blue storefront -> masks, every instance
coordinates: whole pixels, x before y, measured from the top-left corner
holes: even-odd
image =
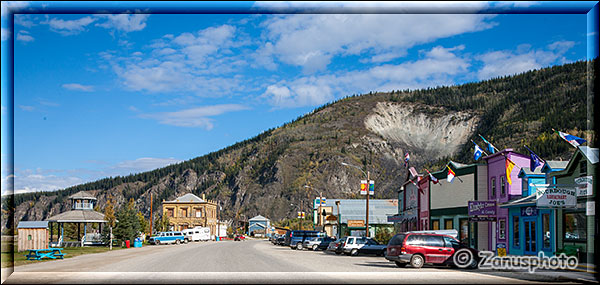
[[[508,240],[509,252],[513,255],[537,255],[539,251],[543,251],[545,255],[552,256],[555,250],[555,211],[551,209],[539,209],[536,205],[536,185],[541,185],[546,183],[546,177],[539,166],[533,173],[527,166],[520,169],[518,176],[522,182],[522,197],[505,203],[500,207],[508,208],[509,212],[508,231]]]

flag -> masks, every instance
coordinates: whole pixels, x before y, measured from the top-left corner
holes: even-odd
[[[474,155],[474,160],[477,161],[482,155],[483,151],[474,141],[473,143],[475,144]]]
[[[530,149],[526,146],[524,147],[529,150],[530,154],[530,169],[533,173],[538,166],[543,166],[543,160]]]
[[[375,181],[371,180],[369,182],[369,195],[374,195],[374,182]]]
[[[447,181],[451,183],[454,179],[455,177],[455,173],[447,164],[448,172],[447,177]]]
[[[574,147],[577,147],[582,144],[586,142],[586,140],[569,134],[558,131],[556,131],[562,139],[563,139],[569,143]]]
[[[506,177],[507,181],[511,186],[512,182],[511,177],[510,175],[515,165],[515,163],[511,161],[507,156],[506,159]]]
[[[405,166],[406,166],[410,158],[409,154],[407,151],[405,154]]]
[[[439,183],[438,179],[433,176],[427,169],[425,169],[428,173],[431,181],[435,184]]]
[[[486,140],[483,136],[479,135],[482,139],[487,145],[487,148],[489,152],[493,154],[494,152],[495,154],[495,148],[490,142]]]

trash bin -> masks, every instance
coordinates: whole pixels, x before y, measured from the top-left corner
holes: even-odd
[[[216,241],[219,241],[220,240],[218,235],[217,237],[216,235]]]
[[[125,242],[126,248],[130,248],[130,240],[126,240]]]

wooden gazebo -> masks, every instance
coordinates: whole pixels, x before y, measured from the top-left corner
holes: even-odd
[[[81,191],[70,196],[71,204],[71,208],[72,210],[58,214],[47,219],[50,227],[50,244],[53,244],[57,246],[77,246],[101,244],[101,239],[100,234],[102,231],[102,224],[106,222],[104,218],[104,214],[93,210],[97,199],[93,196],[85,191]],[[78,240],[77,244],[66,244],[64,241],[64,223],[76,223],[78,231]],[[99,233],[93,234],[87,234],[87,223],[99,223]],[[54,244],[53,231],[53,225],[56,223],[60,230],[58,241]],[[81,237],[81,227],[82,223],[84,231],[83,240]]]

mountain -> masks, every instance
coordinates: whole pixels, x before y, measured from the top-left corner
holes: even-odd
[[[82,190],[88,191],[96,196],[101,208],[111,194],[120,206],[133,197],[137,208],[148,218],[150,212],[150,193],[152,193],[155,218],[161,215],[161,201],[173,199],[186,193],[205,194],[207,198],[224,202],[222,218],[252,217],[259,214],[274,220],[292,217],[298,209],[289,204],[299,205],[302,200],[307,210],[310,199],[319,195],[315,190],[310,194],[304,186],[309,183],[326,198],[360,198],[358,192],[360,180],[365,178],[362,171],[340,164],[344,162],[363,167],[375,182],[375,198],[395,198],[397,189],[405,179],[404,152],[410,153],[410,165],[421,171],[425,166],[431,171],[438,170],[450,159],[465,163],[472,163],[473,145],[470,140],[481,142],[477,134],[481,134],[500,148],[513,148],[523,153],[527,153],[523,147],[525,143],[544,159],[568,159],[574,149],[552,132],[553,128],[595,141],[596,137],[588,127],[588,112],[593,116],[593,101],[588,101],[587,90],[593,90],[593,79],[589,81],[587,76],[594,73],[596,61],[582,61],[464,85],[353,95],[325,105],[282,126],[268,130],[254,137],[212,153],[152,171],[121,177],[111,177],[57,191],[21,194],[2,198],[2,232],[14,226],[13,221],[28,220],[40,220],[67,210],[67,196]]]

